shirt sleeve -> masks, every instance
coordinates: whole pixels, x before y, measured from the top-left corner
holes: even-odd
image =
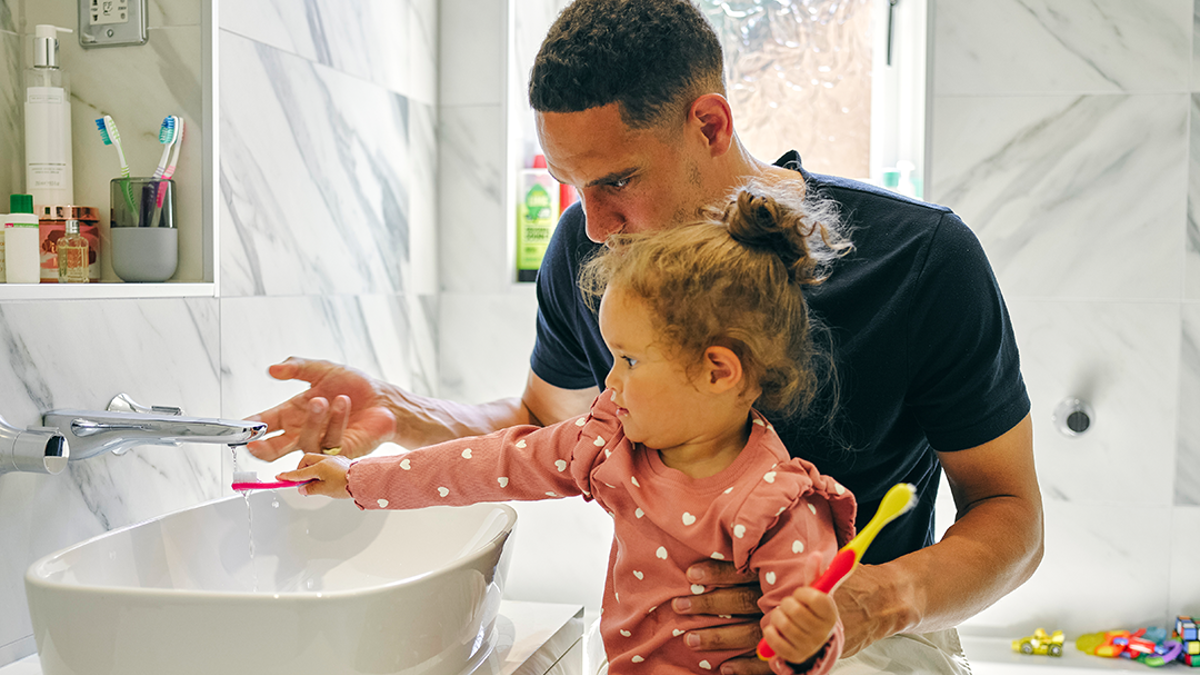
[[[531,369],[542,379],[555,386],[566,389],[585,389],[596,385],[594,376],[588,364],[586,352],[578,337],[583,333],[579,318],[580,292],[576,277],[573,249],[579,246],[584,226],[583,210],[576,204],[567,210],[560,219],[546,251],[537,278],[538,311],[537,316],[536,340],[530,360]]]
[[[484,436],[458,439],[395,456],[366,458],[353,463],[348,473],[348,491],[361,509],[409,509],[437,505],[459,506],[488,501],[534,500],[583,495],[590,499],[590,470],[598,458],[597,447],[580,433],[589,416],[581,416],[546,427],[516,426]]]
[[[920,285],[908,322],[909,373],[912,384],[906,403],[913,409],[932,446],[939,451],[953,451],[973,447],[998,437],[1016,425],[1030,410],[1030,403],[1020,370],[1019,355],[1008,311],[988,260],[976,237],[957,216],[944,214],[920,274]]]

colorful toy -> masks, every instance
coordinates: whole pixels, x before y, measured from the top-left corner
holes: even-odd
[[[1137,661],[1151,667],[1160,667],[1178,659],[1185,652],[1185,642],[1178,638],[1176,634],[1182,634],[1183,626],[1177,620],[1176,631],[1169,640],[1165,629],[1158,627],[1142,628],[1132,632],[1125,630],[1110,631],[1083,635],[1076,639],[1076,648],[1083,652],[1106,658],[1126,658]],[[1200,642],[1197,642],[1197,651],[1200,652]],[[1195,635],[1194,625],[1190,634]],[[1196,665],[1200,665],[1199,657]]]
[[[1193,667],[1200,667],[1200,631],[1198,631],[1196,622],[1191,616],[1178,616],[1176,620],[1173,638],[1180,643],[1179,652],[1176,657],[1187,665]]]
[[[1013,651],[1028,655],[1047,655],[1055,657],[1062,657],[1064,637],[1061,630],[1056,630],[1052,634],[1048,634],[1040,627],[1035,630],[1034,635],[1013,640],[1012,645]]]

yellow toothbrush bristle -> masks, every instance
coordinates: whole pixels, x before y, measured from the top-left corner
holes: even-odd
[[[856,553],[856,559],[860,560],[868,547],[880,530],[887,524],[913,507],[916,502],[916,489],[912,484],[902,483],[893,486],[884,496],[876,513],[868,523],[843,549],[853,549]]]

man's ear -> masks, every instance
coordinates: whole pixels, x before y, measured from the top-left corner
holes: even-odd
[[[692,103],[689,110],[688,125],[698,129],[706,141],[710,155],[714,157],[722,155],[730,149],[734,136],[733,118],[729,102],[720,94],[710,93],[701,96]]]
[[[743,379],[744,375],[740,359],[731,349],[721,346],[709,346],[703,354],[704,370],[704,383],[712,393],[723,393],[732,389],[740,391],[743,386]]]

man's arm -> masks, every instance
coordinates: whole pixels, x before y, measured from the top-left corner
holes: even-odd
[[[465,436],[478,435],[520,424],[546,425],[586,412],[598,392],[595,388],[580,390],[562,389],[549,384],[530,371],[522,396],[476,405],[461,404],[446,400],[417,396],[351,368],[330,362],[292,357],[269,368],[272,377],[282,380],[301,380],[309,383],[309,389],[276,406],[252,417],[267,423],[269,432],[284,432],[248,446],[256,457],[270,461],[296,450],[316,452],[336,447],[346,456],[357,457],[365,455],[384,442],[394,442],[410,449]]]
[[[929,632],[952,627],[988,607],[1026,581],[1036,569],[1043,555],[1043,518],[1041,497],[1034,466],[1031,418],[1027,417],[997,439],[965,451],[938,453],[957,507],[957,519],[938,543],[882,565],[861,567],[834,593],[847,629],[847,653],[853,653],[875,641],[900,632]]]
[[[1031,420],[1028,416],[1005,434],[976,448],[939,455],[957,506],[958,517],[939,543],[884,564],[859,566],[834,593],[845,630],[845,657],[874,642],[899,632],[929,632],[954,626],[997,601],[1027,580],[1040,562],[1043,550],[1043,524],[1041,498],[1033,461]],[[754,614],[757,589],[741,586],[674,601],[675,610],[686,614]],[[758,625],[742,624],[687,633],[685,643],[699,650],[740,647],[752,649],[758,640]],[[688,570],[690,580],[709,585],[746,583],[731,565],[705,562]],[[749,658],[726,662],[737,673],[766,673],[763,664]],[[680,602],[685,601],[689,608],[681,611]]]

